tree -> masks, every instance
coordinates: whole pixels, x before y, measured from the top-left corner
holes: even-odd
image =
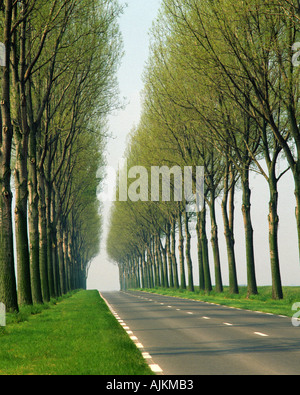
[[[12,25],[12,20],[13,2],[9,0],[4,1],[3,36],[3,41],[6,49],[5,56],[5,65],[3,69],[1,103],[1,110],[0,125],[1,129],[0,140],[0,187],[1,191],[0,198],[0,288],[0,301],[5,304],[7,311],[14,311],[18,310],[14,265],[13,240],[12,213],[12,197],[10,181],[11,181],[11,155],[13,131],[11,115],[10,58],[11,53],[12,35],[11,31]]]

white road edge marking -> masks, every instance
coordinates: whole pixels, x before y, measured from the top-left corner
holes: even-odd
[[[152,364],[150,365],[149,365],[151,369],[154,373],[162,373],[163,371],[160,367],[160,366],[156,364]]]
[[[151,355],[149,353],[145,352],[143,352],[142,355],[144,359],[152,359]]]
[[[150,354],[146,352],[142,352],[142,355],[145,360],[148,364],[151,370],[155,373],[163,375],[163,371],[160,367],[160,366],[154,363]],[[99,293],[102,299],[103,299],[113,315],[122,326],[125,331],[125,327],[126,328],[130,329],[121,319],[118,315],[112,308],[112,307],[99,291]],[[137,337],[132,334],[134,333],[130,330],[126,330],[126,331],[130,338],[134,343],[136,347],[140,350],[144,349],[144,347],[142,343],[140,343]]]

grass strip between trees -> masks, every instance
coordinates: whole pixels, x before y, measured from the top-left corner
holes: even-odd
[[[7,321],[8,325],[0,330],[0,375],[152,375],[151,371],[140,352],[110,312],[107,306],[97,291],[81,291],[46,306],[46,308],[37,307],[30,313],[23,310],[18,314],[7,314]]]
[[[267,313],[272,313],[276,315],[283,315],[291,317],[296,313],[291,309],[295,303],[300,303],[300,287],[283,287],[284,295],[284,300],[272,300],[272,286],[265,286],[261,287],[258,287],[258,295],[247,296],[247,287],[240,287],[240,293],[236,295],[231,294],[228,287],[224,287],[224,293],[218,293],[214,291],[207,294],[203,291],[199,292],[199,288],[195,287],[195,292],[182,289],[167,289],[163,288],[149,289],[137,289],[140,291],[175,297],[204,301],[238,308],[264,312]]]

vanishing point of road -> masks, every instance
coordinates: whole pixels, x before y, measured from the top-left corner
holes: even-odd
[[[140,292],[131,292],[114,292],[102,294],[132,338],[138,341],[144,356],[150,357],[161,370],[164,375],[300,375],[300,327],[293,327],[290,318],[257,312],[253,312],[202,302],[176,298]]]

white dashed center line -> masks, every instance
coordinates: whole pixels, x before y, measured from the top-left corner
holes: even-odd
[[[259,332],[255,332],[256,335],[263,337],[269,337],[269,335]]]

